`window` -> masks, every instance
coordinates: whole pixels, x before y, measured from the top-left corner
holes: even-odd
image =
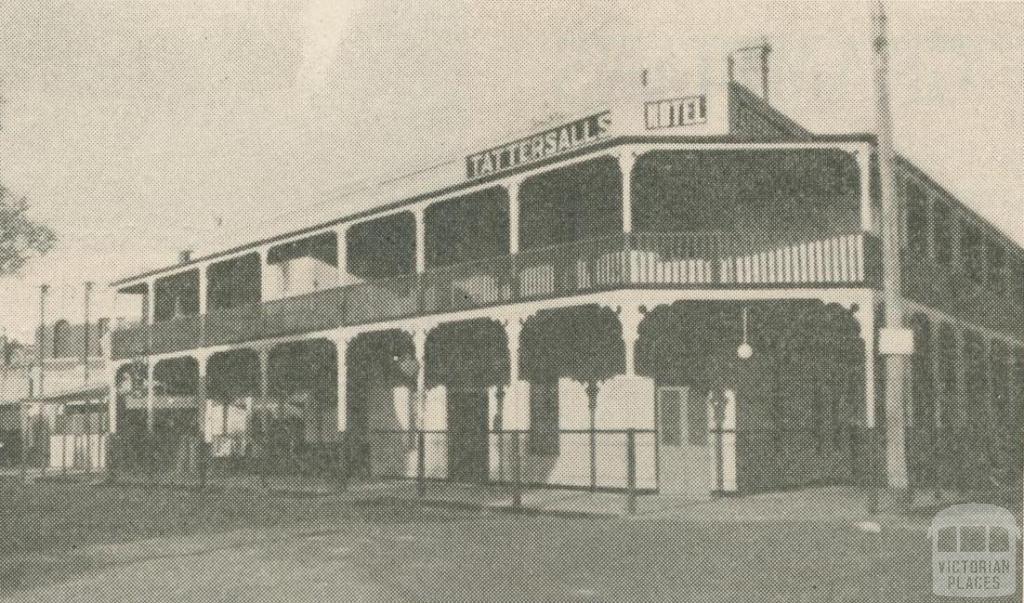
[[[982,526],[962,526],[960,529],[960,552],[984,552],[986,549],[986,528]]]
[[[968,277],[976,282],[983,282],[985,274],[984,255],[984,239],[980,228],[970,223],[963,223],[961,231],[961,246],[964,263],[964,268]]]
[[[1009,352],[1004,344],[997,342],[991,346],[991,371],[992,382],[991,397],[995,414],[995,418],[999,425],[1004,425],[1011,419],[1009,406],[1010,390],[1010,364]]]
[[[1024,306],[1024,259],[1017,256],[1011,258],[1010,265],[1010,292],[1015,302],[1020,306]]]
[[[939,383],[940,387],[939,418],[940,426],[950,428],[955,432],[962,430],[964,420],[963,409],[960,401],[959,384],[957,378],[958,346],[955,334],[951,326],[947,324],[939,326],[936,350],[939,356]]]
[[[63,358],[73,356],[70,333],[70,328],[67,321],[62,320],[55,323],[53,329],[53,357],[58,358]]]
[[[1009,532],[1006,528],[998,527],[989,527],[989,552],[1009,552],[1010,548],[1009,542]]]
[[[1006,265],[1006,253],[1005,249],[1001,243],[997,241],[989,241],[986,247],[986,255],[988,266],[988,283],[993,290],[1003,294],[1006,289],[1005,267]]]
[[[935,256],[936,262],[941,265],[949,265],[952,259],[953,245],[952,221],[951,210],[947,204],[940,202],[936,202],[933,206],[933,220]]]
[[[939,529],[936,541],[936,548],[938,552],[958,552],[957,543],[957,527],[947,527]]]
[[[557,380],[530,384],[530,419],[529,450],[530,454],[538,456],[558,456],[560,452],[559,439],[559,389]]]
[[[919,255],[927,254],[928,240],[928,198],[923,188],[909,180],[906,184],[906,193],[907,247],[910,252]]]

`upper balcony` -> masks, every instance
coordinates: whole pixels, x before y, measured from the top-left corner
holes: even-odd
[[[369,279],[362,282],[331,287],[296,296],[212,310],[204,314],[177,317],[150,325],[131,325],[112,333],[112,357],[118,359],[273,338],[409,317],[457,312],[471,309],[630,288],[703,289],[726,287],[843,287],[876,286],[880,272],[880,254],[876,237],[865,232],[748,231],[744,232],[650,233],[618,234],[535,248],[516,253],[454,263],[415,274]]]

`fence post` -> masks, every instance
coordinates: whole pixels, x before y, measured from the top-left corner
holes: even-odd
[[[632,428],[627,431],[627,514],[632,515],[636,513],[636,464],[635,441],[635,432]]]
[[[517,430],[513,433],[514,437],[513,442],[513,479],[512,508],[514,513],[520,513],[522,509],[522,475],[521,448],[520,444],[521,432]]]
[[[205,489],[207,480],[208,458],[208,448],[201,434],[196,446],[197,452],[198,487],[201,491]]]
[[[425,472],[425,439],[423,431],[417,431],[417,494],[420,498],[424,497],[426,493]]]

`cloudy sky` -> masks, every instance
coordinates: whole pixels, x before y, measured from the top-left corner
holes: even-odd
[[[61,237],[57,249],[16,278],[0,279],[0,327],[23,336],[37,320],[36,291],[40,282],[50,282],[58,299],[74,299],[83,280],[100,282],[169,263],[183,247],[205,250],[283,225],[364,208],[369,201],[357,192],[362,185],[447,160],[498,141],[555,112],[570,113],[597,105],[623,87],[636,85],[640,68],[650,68],[655,77],[686,83],[724,78],[724,54],[765,34],[773,42],[773,103],[815,131],[830,132],[872,129],[869,3],[741,3],[675,0],[515,1],[301,0],[274,2],[233,0],[79,1],[6,2],[0,5],[0,93],[3,97],[0,137],[0,181],[31,201],[33,217],[51,224]],[[1024,132],[1021,104],[1023,3],[891,3],[895,118],[899,148],[1015,239],[1024,242],[1022,211]]]

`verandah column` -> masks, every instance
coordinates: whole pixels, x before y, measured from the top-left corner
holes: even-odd
[[[632,173],[635,163],[636,157],[632,149],[626,149],[621,152],[618,157],[622,180],[622,229],[623,233],[628,234],[632,232],[633,221],[632,216],[632,200],[631,189]]]
[[[423,328],[417,328],[412,331],[412,336],[414,347],[414,352],[417,365],[416,388],[414,405],[416,416],[415,424],[410,420],[409,430],[423,430],[425,426],[426,399],[425,358],[425,347],[427,335],[427,329]]]
[[[521,181],[517,180],[507,182],[506,187],[509,198],[509,254],[514,255],[519,252],[520,240],[520,214],[519,193]]]
[[[156,362],[150,357],[147,362],[146,395],[146,419],[147,431],[151,433],[154,431],[154,405],[155,401],[154,386],[154,369]]]
[[[521,382],[520,369],[520,339],[523,323],[525,319],[517,314],[510,314],[501,321],[506,333],[509,365],[509,381],[504,396],[504,414],[502,421],[503,428],[507,430],[520,430],[529,428],[528,407],[528,385]]]
[[[340,432],[345,432],[347,428],[347,350],[351,338],[348,333],[341,332],[336,334],[334,341],[336,348],[337,373],[336,377],[337,421],[337,430]]]
[[[424,212],[423,208],[418,208],[413,211],[415,222],[415,252],[416,272],[421,273],[425,271],[425,231]]]

